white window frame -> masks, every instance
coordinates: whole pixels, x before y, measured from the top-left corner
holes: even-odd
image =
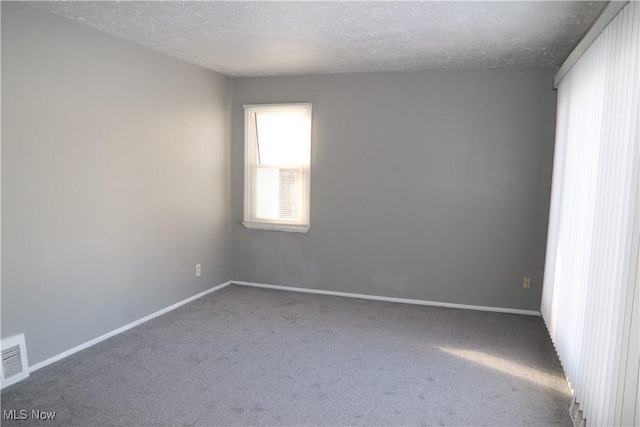
[[[245,111],[244,182],[244,218],[243,225],[250,229],[255,229],[307,233],[310,226],[309,216],[310,198],[310,178],[312,107],[310,103],[289,103],[287,104],[251,104],[243,105]],[[287,111],[303,111],[309,118],[309,140],[300,142],[308,144],[308,159],[305,163],[297,165],[273,165],[274,168],[285,169],[298,168],[303,178],[301,185],[301,205],[302,209],[296,220],[284,219],[276,220],[272,219],[258,218],[256,214],[257,187],[256,180],[258,161],[258,143],[255,114],[260,113],[277,112]]]

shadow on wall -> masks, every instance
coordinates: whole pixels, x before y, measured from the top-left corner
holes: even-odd
[[[251,248],[251,252],[255,260],[253,275],[258,281],[263,283],[293,286],[302,286],[316,289],[320,280],[320,276],[318,263],[305,258],[302,244],[293,236],[289,233],[275,232],[265,232],[255,236]]]

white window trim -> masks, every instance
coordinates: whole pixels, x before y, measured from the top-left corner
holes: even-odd
[[[267,111],[281,107],[296,107],[296,106],[308,108],[311,121],[312,119],[312,103],[280,103],[278,104],[244,104],[244,137],[245,141],[244,146],[244,219],[242,223],[246,228],[251,229],[264,230],[307,233],[310,227],[310,160],[308,165],[305,165],[307,179],[303,186],[305,204],[304,202],[305,211],[303,215],[303,221],[300,223],[289,221],[266,220],[262,219],[260,220],[252,219],[252,213],[253,207],[251,198],[253,197],[252,186],[253,183],[251,171],[253,158],[251,156],[252,151],[253,137],[251,128],[248,124],[251,119],[251,115],[258,110]]]

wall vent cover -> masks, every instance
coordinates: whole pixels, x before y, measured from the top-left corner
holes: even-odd
[[[1,389],[15,383],[29,376],[25,337],[24,334],[19,334],[1,340],[1,345],[2,363],[0,373]]]

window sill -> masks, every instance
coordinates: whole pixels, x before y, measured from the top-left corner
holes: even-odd
[[[294,232],[301,233],[307,233],[309,229],[308,225],[283,224],[271,223],[249,222],[245,222],[241,223],[247,228],[250,229],[254,229],[276,231]]]

